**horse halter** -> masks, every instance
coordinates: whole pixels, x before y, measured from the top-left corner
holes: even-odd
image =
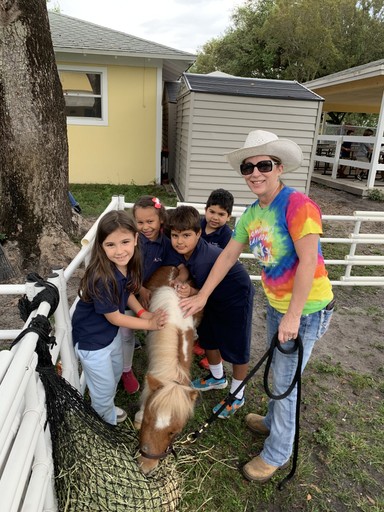
[[[170,444],[168,446],[164,451],[158,454],[153,454],[147,453],[140,449],[139,450],[140,455],[145,458],[153,460],[161,460],[165,458],[169,455],[172,454],[177,460],[177,455],[173,447],[173,443],[177,436],[177,432],[173,437]],[[182,383],[175,380],[172,381],[178,385],[183,385]]]
[[[170,444],[166,449],[165,451],[160,453],[161,454],[150,454],[145,452],[140,449],[139,452],[142,457],[153,460],[161,460],[168,456],[169,454],[173,454],[174,457],[177,458],[177,455],[174,449],[172,444]]]

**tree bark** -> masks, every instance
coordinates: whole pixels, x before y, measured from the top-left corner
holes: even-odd
[[[68,236],[74,228],[68,194],[68,145],[64,98],[55,60],[45,0],[0,0],[0,232],[6,234],[9,239],[18,242],[24,268],[35,264],[40,268],[43,243],[45,256],[51,240],[53,252],[61,236],[68,241]]]

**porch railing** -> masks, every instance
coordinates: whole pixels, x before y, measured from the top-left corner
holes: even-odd
[[[337,180],[337,173],[339,165],[353,167],[367,172],[367,188],[370,189],[374,188],[377,173],[384,171],[384,164],[379,162],[380,157],[381,145],[384,144],[384,138],[376,140],[375,136],[350,136],[344,135],[340,136],[332,135],[318,135],[316,153],[313,158],[316,163],[323,163],[331,168],[331,177]],[[355,159],[340,158],[341,147],[344,141],[351,142],[353,146],[357,147],[361,143],[367,143],[372,145],[372,154],[370,162],[365,162]]]

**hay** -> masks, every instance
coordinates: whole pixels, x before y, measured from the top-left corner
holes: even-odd
[[[164,463],[149,477],[143,475],[137,464],[136,458],[137,440],[136,435],[119,426],[112,430],[108,428],[109,438],[88,427],[78,415],[69,412],[63,422],[61,431],[58,435],[60,446],[55,445],[61,456],[56,462],[61,469],[56,476],[56,486],[59,509],[68,512],[93,511],[149,511],[159,512],[176,510],[180,497],[180,476],[173,464]]]
[[[134,511],[171,512],[176,510],[180,499],[180,477],[172,461],[165,461],[149,476],[145,476],[139,468],[137,461],[138,437],[133,427],[113,426],[103,421],[79,392],[57,373],[52,363],[47,345],[39,339],[36,350],[39,360],[37,368],[46,393],[47,415],[51,433],[55,478],[55,486],[59,510],[65,512],[129,512]]]

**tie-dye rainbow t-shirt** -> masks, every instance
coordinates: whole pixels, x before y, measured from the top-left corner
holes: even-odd
[[[321,212],[318,206],[304,194],[288,187],[284,187],[267,208],[261,208],[258,200],[248,207],[244,212],[236,226],[233,235],[234,239],[243,244],[249,244],[250,249],[262,267],[261,280],[268,300],[272,307],[284,314],[287,310],[291,299],[294,279],[299,260],[293,243],[308,234],[322,234]],[[309,314],[320,310],[328,304],[333,298],[333,293],[324,262],[319,241],[318,250],[318,261],[311,290],[302,314]]]

